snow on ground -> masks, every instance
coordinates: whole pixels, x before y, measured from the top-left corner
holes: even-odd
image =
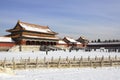
[[[119,77],[120,72],[120,68],[116,67],[117,68],[70,68],[56,69],[58,68],[54,69],[44,69],[46,68],[39,69],[23,70],[17,70],[13,71],[15,72],[15,75],[12,75],[0,73],[0,80],[120,80],[120,75]]]
[[[92,59],[92,56],[94,59],[95,56],[100,57],[104,56],[105,57],[109,57],[109,56],[113,57],[118,56],[116,57],[120,57],[120,53],[110,52],[112,53],[104,52],[91,52],[77,51],[71,51],[73,52],[65,51],[49,51],[47,56],[46,53],[47,52],[40,51],[36,52],[0,52],[0,60],[2,60],[6,57],[7,60],[12,59],[14,57],[16,59],[20,59],[22,56],[22,58],[26,58],[31,57],[29,58],[34,58],[39,57],[37,58],[42,58],[47,57],[45,58],[50,58],[54,57],[55,58],[59,58],[61,55],[61,58],[66,58],[68,55],[69,58],[73,58],[75,55],[76,58],[80,58],[82,55],[82,57],[86,57],[86,59],[89,55]]]
[[[120,67],[116,67],[112,68],[108,67],[104,67],[102,68],[53,68],[55,69],[51,68],[47,69],[47,68],[34,69],[20,70],[15,70],[14,73],[15,74],[0,73],[0,80],[120,80],[120,75],[119,77],[120,71]],[[109,55],[113,57],[116,56],[120,57],[120,53],[116,53],[114,52],[110,53],[106,52],[91,52],[77,51],[79,52],[73,51],[72,52],[66,51],[67,52],[61,51],[52,51],[48,52],[48,55],[45,54],[45,52],[41,52],[41,51],[39,52],[0,52],[0,60],[2,60],[6,57],[7,61],[8,59],[12,59],[14,57],[16,59],[18,59],[22,57],[23,58],[29,58],[27,57],[36,58],[36,57],[43,58],[45,57],[50,58],[52,57],[57,58],[60,56],[62,57],[60,58],[66,58],[67,56],[73,58],[74,56],[77,57],[82,57],[80,56],[86,57],[90,56],[91,57],[95,57],[95,56],[99,57],[106,56],[104,57],[109,57]]]

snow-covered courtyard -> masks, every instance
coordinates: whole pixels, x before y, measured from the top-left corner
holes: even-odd
[[[3,60],[5,58],[8,60],[13,58],[14,57],[16,59],[20,59],[21,57],[26,59],[30,58],[28,57],[35,59],[33,58],[39,57],[37,58],[42,58],[47,57],[45,58],[50,58],[54,57],[55,58],[60,58],[58,57],[64,58],[68,57],[69,58],[73,58],[75,55],[76,58],[80,58],[82,55],[83,58],[87,58],[88,57],[93,58],[97,56],[98,57],[103,57],[101,56],[107,57],[111,56],[112,57],[116,57],[114,56],[120,57],[120,53],[114,52],[109,52],[111,53],[107,52],[93,52],[95,51],[90,52],[78,51],[73,51],[69,52],[68,50],[66,51],[49,51],[47,56],[46,54],[47,53],[42,51],[34,52],[0,52],[0,60]]]
[[[15,69],[14,74],[10,74],[0,73],[0,80],[120,80],[120,75],[119,77],[120,72],[120,68],[116,67],[118,68],[72,68],[56,69],[40,69],[24,70],[16,70]]]
[[[120,75],[119,77],[120,72],[120,68],[119,66],[117,67],[110,67],[94,68],[46,68],[34,69],[18,70],[14,70],[14,73],[12,74],[4,73],[0,73],[0,80],[120,80]],[[81,57],[86,57],[90,56],[91,58],[96,56],[99,57],[103,57],[101,56],[107,57],[111,56],[112,57],[116,57],[114,56],[120,57],[120,53],[116,53],[114,52],[110,53],[106,52],[92,52],[76,51],[78,52],[74,51],[70,52],[68,51],[64,52],[66,51],[51,51],[47,53],[49,54],[47,56],[45,52],[0,52],[0,60],[3,60],[6,56],[6,60],[7,58],[8,60],[13,58],[14,57],[16,59],[20,59],[21,57],[24,58],[29,58],[27,57],[34,58],[38,57],[41,58],[45,58],[43,57],[52,58],[50,57],[59,58],[61,55],[61,58],[66,58],[67,56],[73,58],[74,56],[79,58],[79,57],[83,56]]]

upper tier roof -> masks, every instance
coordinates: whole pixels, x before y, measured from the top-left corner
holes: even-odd
[[[17,26],[17,25],[21,25],[19,26],[22,27],[24,30],[31,31],[44,33],[48,33],[57,34],[57,33],[52,31],[48,26],[43,26],[35,24],[28,23],[24,22],[18,21],[16,25],[15,28],[11,29],[9,30],[11,31],[15,31],[15,29]]]

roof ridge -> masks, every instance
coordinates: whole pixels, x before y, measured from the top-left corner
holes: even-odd
[[[29,31],[33,31],[40,32],[53,34],[57,34],[57,33],[53,31],[48,27],[50,26],[43,26],[36,24],[29,23],[20,21],[21,20],[18,20],[17,25],[21,26],[22,28]]]
[[[43,26],[38,24],[34,24],[26,22],[21,22],[23,21],[18,20],[18,23],[21,24],[29,25],[29,26],[37,28],[45,28],[43,29],[48,28],[46,29],[50,28],[47,26]]]

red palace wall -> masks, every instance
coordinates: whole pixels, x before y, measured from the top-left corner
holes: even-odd
[[[12,47],[16,44],[15,43],[5,42],[0,42],[0,47]]]

